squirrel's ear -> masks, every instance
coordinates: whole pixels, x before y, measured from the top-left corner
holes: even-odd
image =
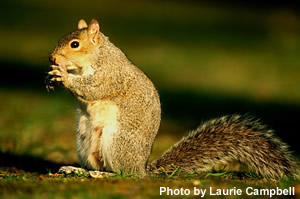
[[[94,43],[96,42],[97,36],[100,30],[99,23],[96,21],[98,20],[92,19],[88,27],[88,35],[90,40]]]
[[[79,30],[85,28],[89,27],[88,26],[85,20],[84,19],[80,19],[82,20],[79,20],[78,24],[78,28]]]

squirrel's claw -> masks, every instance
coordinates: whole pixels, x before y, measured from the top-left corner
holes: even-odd
[[[53,71],[49,71],[48,74],[54,76],[60,76],[60,74],[61,76],[60,71],[56,70],[51,70]]]
[[[62,78],[60,77],[54,76],[56,77],[51,78],[50,81],[55,82],[62,82]]]

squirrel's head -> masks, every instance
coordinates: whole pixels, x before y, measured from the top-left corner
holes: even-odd
[[[78,73],[82,72],[86,68],[90,67],[93,62],[94,55],[99,47],[103,43],[104,39],[103,35],[100,32],[100,28],[98,23],[95,19],[91,20],[89,26],[82,18],[78,23],[78,30],[72,32],[60,39],[56,46],[55,50],[51,54],[49,59],[52,64],[60,66],[65,66],[69,70],[75,72],[73,73]]]

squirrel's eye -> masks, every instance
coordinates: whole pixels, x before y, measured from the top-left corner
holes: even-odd
[[[70,44],[71,48],[78,48],[79,46],[79,42],[78,41],[74,41]]]

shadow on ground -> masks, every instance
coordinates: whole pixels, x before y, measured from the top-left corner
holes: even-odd
[[[21,155],[15,154],[8,152],[0,152],[0,167],[4,167],[14,169],[23,170],[29,172],[36,172],[41,174],[45,174],[51,171],[57,172],[60,167],[65,165],[42,159],[42,158],[24,154]],[[71,166],[75,166],[77,165],[73,165]]]

